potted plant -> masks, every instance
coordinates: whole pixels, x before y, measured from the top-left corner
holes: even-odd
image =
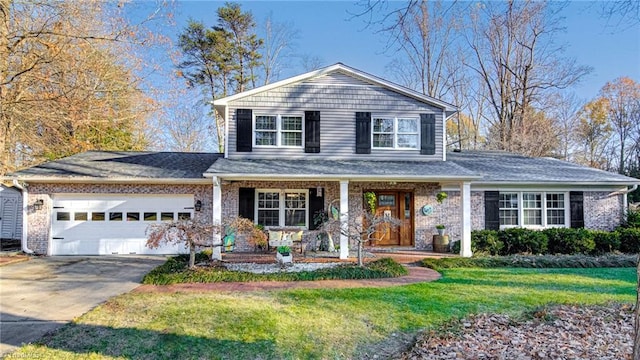
[[[277,248],[276,257],[277,261],[282,264],[289,264],[293,262],[290,246],[280,246]]]
[[[439,204],[442,204],[445,199],[447,199],[448,196],[446,192],[442,191],[436,194],[436,199]]]
[[[437,230],[439,235],[442,236],[445,234],[445,229],[446,229],[445,225],[439,224],[435,226]]]

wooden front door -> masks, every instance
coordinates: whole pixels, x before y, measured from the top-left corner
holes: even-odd
[[[379,226],[374,237],[379,240],[374,244],[370,244],[376,246],[412,246],[414,243],[413,218],[413,193],[405,191],[375,191],[377,205],[376,214],[380,216],[390,216],[399,219],[401,223],[400,227],[394,228],[383,225]]]

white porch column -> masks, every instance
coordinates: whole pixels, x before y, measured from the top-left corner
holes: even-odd
[[[213,176],[213,187],[212,206],[213,212],[212,223],[214,226],[218,226],[222,224],[222,196],[221,181],[217,176]],[[222,260],[221,254],[222,242],[221,235],[220,231],[214,231],[213,236],[213,246],[212,259],[218,260]]]
[[[346,234],[348,231],[349,212],[349,208],[348,197],[349,193],[348,189],[349,181],[345,180],[340,181],[340,220],[341,224],[340,245],[340,259],[347,259],[349,255],[349,239]]]
[[[461,185],[461,217],[462,221],[461,232],[461,240],[460,255],[463,257],[472,257],[471,244],[471,199],[470,182],[463,182]]]

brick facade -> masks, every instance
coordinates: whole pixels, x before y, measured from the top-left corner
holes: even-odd
[[[203,204],[202,211],[195,214],[206,219],[212,219],[212,184],[194,185],[167,184],[161,185],[122,184],[30,184],[27,210],[28,228],[27,246],[39,254],[47,254],[51,224],[52,194],[194,194],[194,200],[201,200]],[[414,229],[415,249],[433,250],[433,237],[437,232],[435,228],[437,224],[444,224],[451,241],[459,240],[461,235],[460,191],[446,191],[448,197],[440,205],[436,200],[436,194],[442,190],[438,183],[349,182],[349,202],[350,212],[356,212],[363,207],[363,192],[369,190],[396,190],[414,192]],[[222,219],[238,216],[239,188],[244,187],[262,189],[295,189],[324,188],[325,210],[334,201],[339,201],[339,181],[222,181]],[[584,213],[585,227],[590,229],[613,230],[622,221],[622,196],[608,196],[608,192],[584,192]],[[484,230],[484,191],[471,191],[472,230]],[[254,251],[246,240],[238,235],[235,248],[240,251]],[[422,215],[421,208],[425,205],[432,205],[433,213],[429,215]],[[42,199],[44,203],[43,209],[36,212],[33,205],[38,199]],[[311,233],[306,235],[305,241],[311,241],[310,236],[316,236]],[[334,234],[334,241],[338,244],[339,234]]]
[[[615,229],[623,220],[623,195],[609,196],[609,192],[584,192],[583,206],[584,210],[584,220],[585,228],[610,231]]]
[[[39,254],[47,254],[50,234],[52,216],[51,212],[53,203],[52,194],[82,194],[87,193],[96,194],[193,194],[195,200],[201,200],[203,204],[202,211],[194,214],[207,219],[212,219],[212,185],[208,184],[198,185],[183,185],[177,184],[167,185],[117,184],[43,184],[33,183],[28,188],[28,200],[27,213],[28,229],[27,242],[28,248]],[[41,198],[44,202],[43,209],[36,211],[33,204]]]

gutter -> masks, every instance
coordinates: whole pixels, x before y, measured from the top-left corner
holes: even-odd
[[[26,187],[19,184],[19,183],[15,178],[12,185],[21,190],[23,198],[22,208],[23,214],[22,219],[23,225],[22,223],[22,228],[21,247],[23,252],[27,254],[34,254],[34,251],[28,248],[27,242],[28,230],[28,216],[27,212],[28,204],[28,192]]]
[[[638,184],[634,184],[631,188],[628,188],[624,190],[621,190],[610,193],[608,196],[612,196],[623,195],[623,210],[625,214],[628,210],[628,206],[629,206],[628,202],[628,198],[627,194],[634,191],[638,188]]]

